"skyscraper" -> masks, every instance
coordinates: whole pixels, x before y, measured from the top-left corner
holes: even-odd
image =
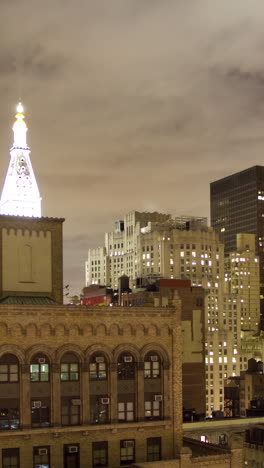
[[[221,241],[225,244],[225,255],[236,249],[236,235],[239,233],[253,233],[256,237],[256,253],[259,257],[260,263],[260,306],[262,322],[262,329],[264,326],[264,166],[256,166],[237,173],[216,181],[210,184],[211,212],[211,224],[215,231],[219,233]]]
[[[26,136],[27,132],[27,127],[24,118],[24,110],[22,104],[18,103],[17,109],[16,120],[13,126],[14,138],[14,142],[10,152],[11,157],[4,185],[0,202],[0,214],[18,216],[41,217],[41,199],[30,159],[30,149],[27,144]]]

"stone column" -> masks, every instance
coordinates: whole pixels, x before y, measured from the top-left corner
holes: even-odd
[[[21,367],[20,393],[20,424],[22,428],[31,428],[31,405],[30,382],[30,365],[24,364]]]
[[[51,425],[52,425],[56,427],[61,425],[61,394],[60,371],[60,364],[51,364]]]
[[[137,381],[137,413],[138,421],[144,421],[145,417],[145,408],[144,401],[145,403],[144,390],[144,362],[138,362]]]
[[[117,423],[118,421],[118,414],[117,403],[118,405],[117,396],[118,398],[117,391],[117,363],[111,363],[110,366],[110,399],[109,418],[112,424],[113,423]]]
[[[190,448],[188,447],[181,447],[180,452],[180,467],[183,468],[187,468],[191,467],[192,464],[191,461],[192,452]]]
[[[170,366],[169,362],[165,361],[163,364],[163,413],[164,419],[170,419],[171,416],[170,411],[170,401],[169,382],[169,372]]]
[[[82,404],[81,424],[86,425],[90,423],[90,400],[89,379],[89,363],[85,362],[81,367],[80,365],[80,380],[81,378],[80,385],[81,383],[80,390],[80,396]]]
[[[172,303],[174,310],[172,321],[172,370],[171,375],[172,379],[171,386],[171,408],[173,428],[174,445],[174,458],[179,452],[182,445],[182,439],[183,435],[182,428],[182,354],[183,346],[181,322],[181,302],[176,291]]]
[[[243,442],[243,438],[240,436],[234,436],[231,441],[231,468],[235,468],[244,466],[244,459]]]

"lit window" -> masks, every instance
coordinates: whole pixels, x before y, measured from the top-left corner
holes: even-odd
[[[118,420],[119,422],[134,421],[134,402],[124,401],[126,402],[119,402],[118,405]]]
[[[152,419],[160,419],[161,415],[161,406],[162,402],[161,401],[157,401],[154,399],[155,400],[145,401],[145,417],[146,421],[148,419],[154,420]]]
[[[31,364],[30,365],[30,376],[31,382],[45,382],[49,381],[49,364],[46,357],[42,355],[38,355],[33,359]]]
[[[107,364],[105,358],[102,354],[96,354],[91,357],[89,367],[90,380],[106,380],[107,378]]]
[[[78,363],[62,363],[61,366],[61,380],[64,381],[78,381],[79,379],[79,367]]]
[[[10,354],[5,354],[0,360],[0,383],[5,383],[18,382],[18,369],[19,371],[18,361],[16,357]]]
[[[145,359],[144,364],[144,377],[147,378],[159,378],[160,376],[160,359],[158,355],[153,353],[148,353]]]

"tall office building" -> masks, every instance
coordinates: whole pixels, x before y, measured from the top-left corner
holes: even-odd
[[[241,233],[251,233],[256,235],[256,253],[259,257],[260,263],[260,298],[261,322],[261,328],[264,328],[264,166],[255,166],[253,167],[221,179],[210,184],[211,208],[211,224],[215,231],[219,233],[221,239],[225,246],[225,255],[236,250],[236,234]]]
[[[105,234],[105,246],[88,250],[88,258],[86,262],[86,285],[95,284],[101,284],[108,285],[115,289],[118,289],[118,278],[124,274],[130,277],[130,286],[135,287],[137,283],[137,278],[148,277],[154,277],[190,279],[197,285],[202,285],[202,277],[207,278],[206,287],[212,275],[219,276],[219,253],[218,238],[214,234],[212,230],[207,228],[207,218],[190,217],[172,218],[170,214],[153,213],[133,211],[125,215],[124,219],[116,222],[114,231]],[[198,261],[198,252],[201,256],[202,262]],[[218,255],[213,257],[213,252],[217,250]]]
[[[255,254],[255,234],[241,234],[237,234],[237,250],[229,253],[225,260],[225,292],[236,295],[240,305],[241,311],[240,315],[241,323],[241,330],[245,332],[257,332],[259,327],[260,313],[260,308],[259,291],[260,287],[259,276],[259,259]]]

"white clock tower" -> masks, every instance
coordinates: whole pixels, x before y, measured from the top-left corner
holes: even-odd
[[[0,202],[0,214],[5,215],[19,216],[36,217],[41,217],[41,199],[30,159],[30,150],[26,142],[27,127],[24,118],[24,112],[22,104],[20,102],[17,107],[16,121],[13,126],[14,138],[14,142],[10,152],[11,157],[4,185]]]

